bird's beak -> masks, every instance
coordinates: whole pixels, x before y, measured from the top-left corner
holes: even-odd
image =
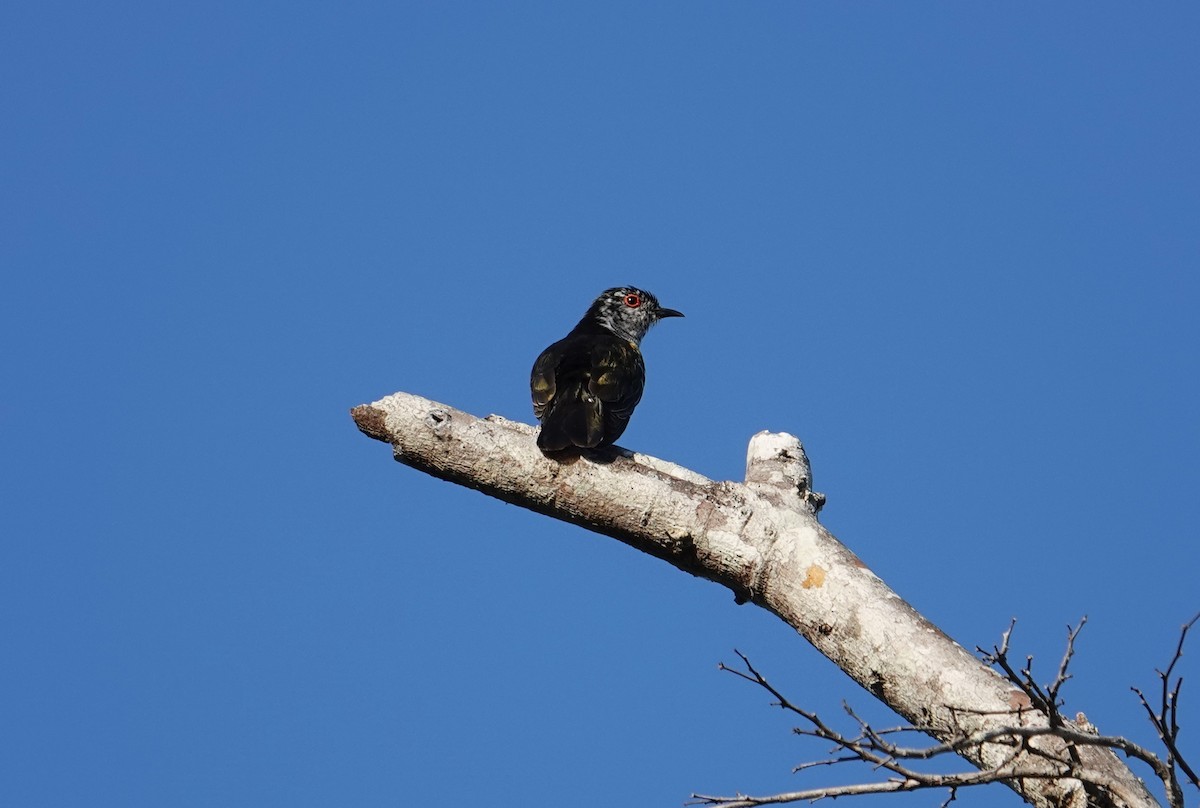
[[[677,310],[666,308],[662,308],[660,307],[657,314],[659,318],[674,317],[684,317],[683,313]]]

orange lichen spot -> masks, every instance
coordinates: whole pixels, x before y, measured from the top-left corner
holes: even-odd
[[[823,568],[814,564],[807,569],[805,577],[801,584],[802,588],[808,589],[811,588],[818,588],[823,586],[826,573]]]
[[[1024,693],[1018,690],[1014,689],[1009,691],[1009,706],[1011,710],[1016,711],[1028,710],[1032,708],[1032,703],[1029,697]]]

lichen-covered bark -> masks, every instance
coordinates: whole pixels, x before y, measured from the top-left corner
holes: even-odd
[[[535,447],[534,428],[495,416],[482,419],[417,396],[399,393],[351,411],[362,432],[393,445],[396,460],[439,477],[615,538],[690,573],[729,587],[739,601],[750,601],[778,615],[855,680],[911,722],[944,737],[956,728],[971,731],[1021,723],[1045,724],[1046,717],[1026,709],[1019,719],[1008,711],[1027,706],[1024,695],[920,615],[819,524],[813,511],[822,499],[809,490],[810,470],[799,441],[789,435],[761,433],[750,442],[746,483],[717,482],[670,463],[615,448],[583,457],[547,458]],[[1095,781],[1106,784],[1105,795],[1086,794],[1078,779],[1027,779],[1010,783],[1030,804],[1046,808],[1070,805],[1150,806],[1156,803],[1125,765],[1106,749],[1079,749]],[[972,762],[987,769],[1002,762],[1009,748],[986,745]]]

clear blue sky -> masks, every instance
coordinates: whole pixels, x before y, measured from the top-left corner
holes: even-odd
[[[0,23],[0,337],[4,338],[0,465],[0,804],[34,808],[130,806],[680,805],[692,790],[768,792],[838,779],[837,772],[788,773],[823,750],[802,745],[763,694],[715,668],[740,648],[797,701],[834,717],[843,698],[885,725],[870,697],[773,617],[625,546],[403,468],[352,426],[348,408],[404,389],[466,410],[530,421],[527,381],[531,361],[607,286],[636,283],[687,313],[647,337],[648,391],[621,443],[721,479],[740,479],[748,437],[766,428],[802,438],[829,503],[823,522],[922,612],[968,648],[994,642],[1015,615],[1017,650],[1035,653],[1049,677],[1068,624],[1089,615],[1067,701],[1110,733],[1152,739],[1128,686],[1153,687],[1183,621],[1200,609],[1200,420],[1200,11],[1195,4],[575,3],[17,3]],[[964,806],[1018,806],[1004,789],[959,796]],[[1200,685],[1185,689],[1185,727],[1200,733]],[[1196,681],[1196,643],[1182,670]],[[929,794],[890,805],[937,805]]]

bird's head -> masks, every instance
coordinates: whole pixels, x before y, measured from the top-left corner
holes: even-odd
[[[661,306],[654,295],[638,288],[626,286],[609,289],[596,298],[585,317],[618,335],[638,344],[654,324],[663,318],[684,316],[681,312]]]

